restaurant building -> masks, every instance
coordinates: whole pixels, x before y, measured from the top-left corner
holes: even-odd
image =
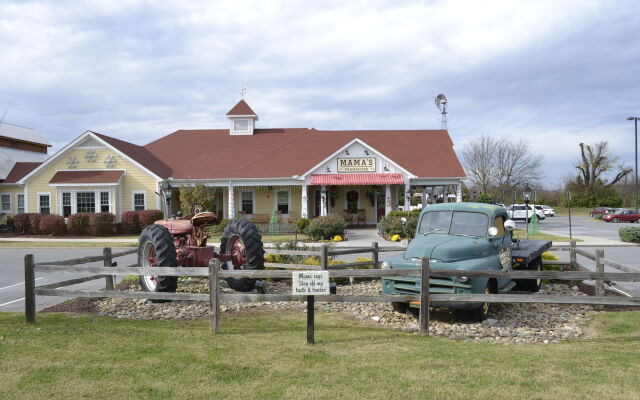
[[[410,194],[418,189],[431,202],[461,200],[461,184],[465,176],[447,130],[319,130],[312,128],[259,128],[259,117],[244,100],[240,100],[226,115],[229,125],[227,129],[179,130],[146,145],[141,146],[91,131],[86,132],[42,163],[11,171],[9,175],[13,189],[18,188],[25,198],[24,211],[50,213],[66,216],[79,212],[112,212],[119,218],[125,210],[161,209],[161,202],[166,202],[173,211],[179,209],[179,187],[201,184],[215,188],[214,209],[226,218],[245,218],[261,223],[275,215],[283,221],[334,214],[344,217],[352,224],[374,224],[383,216],[400,207],[409,208]],[[168,187],[170,196],[162,198],[157,194]]]

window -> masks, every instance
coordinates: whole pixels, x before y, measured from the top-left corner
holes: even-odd
[[[241,211],[245,213],[246,214],[253,214],[253,193],[251,192],[241,192]]]
[[[349,213],[353,214],[357,213],[358,207],[359,194],[358,191],[352,190],[351,190],[346,193],[346,211]]]
[[[472,212],[453,211],[435,211],[424,213],[420,223],[418,232],[422,234],[437,233],[466,236],[486,236],[488,231],[488,218],[486,215]]]
[[[69,216],[72,212],[72,210],[71,193],[67,192],[63,192],[62,195],[62,213],[65,218]]]
[[[94,213],[96,208],[95,205],[95,192],[77,192],[76,197],[77,213]]]
[[[17,207],[16,212],[19,213],[23,213],[25,212],[24,203],[24,194],[17,194],[16,198],[17,200]]]
[[[234,131],[239,132],[248,132],[249,130],[249,120],[247,119],[241,119],[237,120],[234,120]]]
[[[133,207],[134,211],[145,210],[146,206],[145,194],[144,192],[140,192],[138,193],[134,193],[133,196]]]
[[[289,212],[289,192],[287,191],[278,191],[277,194],[277,209],[279,213],[284,214],[288,214]]]
[[[110,211],[109,200],[109,192],[100,192],[100,211],[103,212],[108,212]]]
[[[11,210],[11,195],[9,194],[2,194],[0,200],[0,210],[3,211],[10,212]]]
[[[50,194],[40,194],[38,195],[39,203],[39,212],[42,214],[49,214],[51,213],[50,202]]]

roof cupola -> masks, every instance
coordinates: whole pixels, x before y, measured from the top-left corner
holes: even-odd
[[[255,123],[258,119],[257,115],[242,98],[226,115],[230,122],[230,135],[251,135],[254,133]]]

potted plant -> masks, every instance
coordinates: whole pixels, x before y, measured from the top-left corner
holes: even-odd
[[[381,194],[382,194],[382,190],[380,186],[374,185],[366,192],[366,194],[370,201],[372,208],[375,204],[375,198]]]
[[[331,206],[332,207],[336,206],[335,205],[335,201],[339,196],[339,191],[338,187],[334,185],[335,186],[330,186],[328,193],[329,198]]]

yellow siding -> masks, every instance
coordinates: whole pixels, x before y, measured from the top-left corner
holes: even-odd
[[[24,193],[23,188],[17,185],[0,185],[0,194],[9,194],[11,197],[11,207],[9,212],[0,209],[0,213],[5,212],[6,216],[0,219],[0,223],[5,223],[7,216],[11,216],[17,214],[17,198],[16,194],[20,194]]]
[[[156,195],[154,193],[157,189],[157,184],[154,178],[125,158],[106,148],[98,149],[93,149],[98,154],[95,162],[88,162],[85,158],[88,149],[73,148],[69,150],[26,182],[28,193],[28,212],[38,212],[38,193],[51,193],[51,205],[52,213],[58,213],[57,187],[48,185],[51,179],[58,170],[70,170],[67,161],[70,157],[76,156],[78,164],[75,169],[123,169],[127,171],[121,181],[122,197],[116,189],[116,214],[133,209],[132,202],[132,191],[144,191],[146,195],[146,209],[157,209]],[[116,161],[113,166],[106,168],[104,161],[108,155],[116,155]]]

